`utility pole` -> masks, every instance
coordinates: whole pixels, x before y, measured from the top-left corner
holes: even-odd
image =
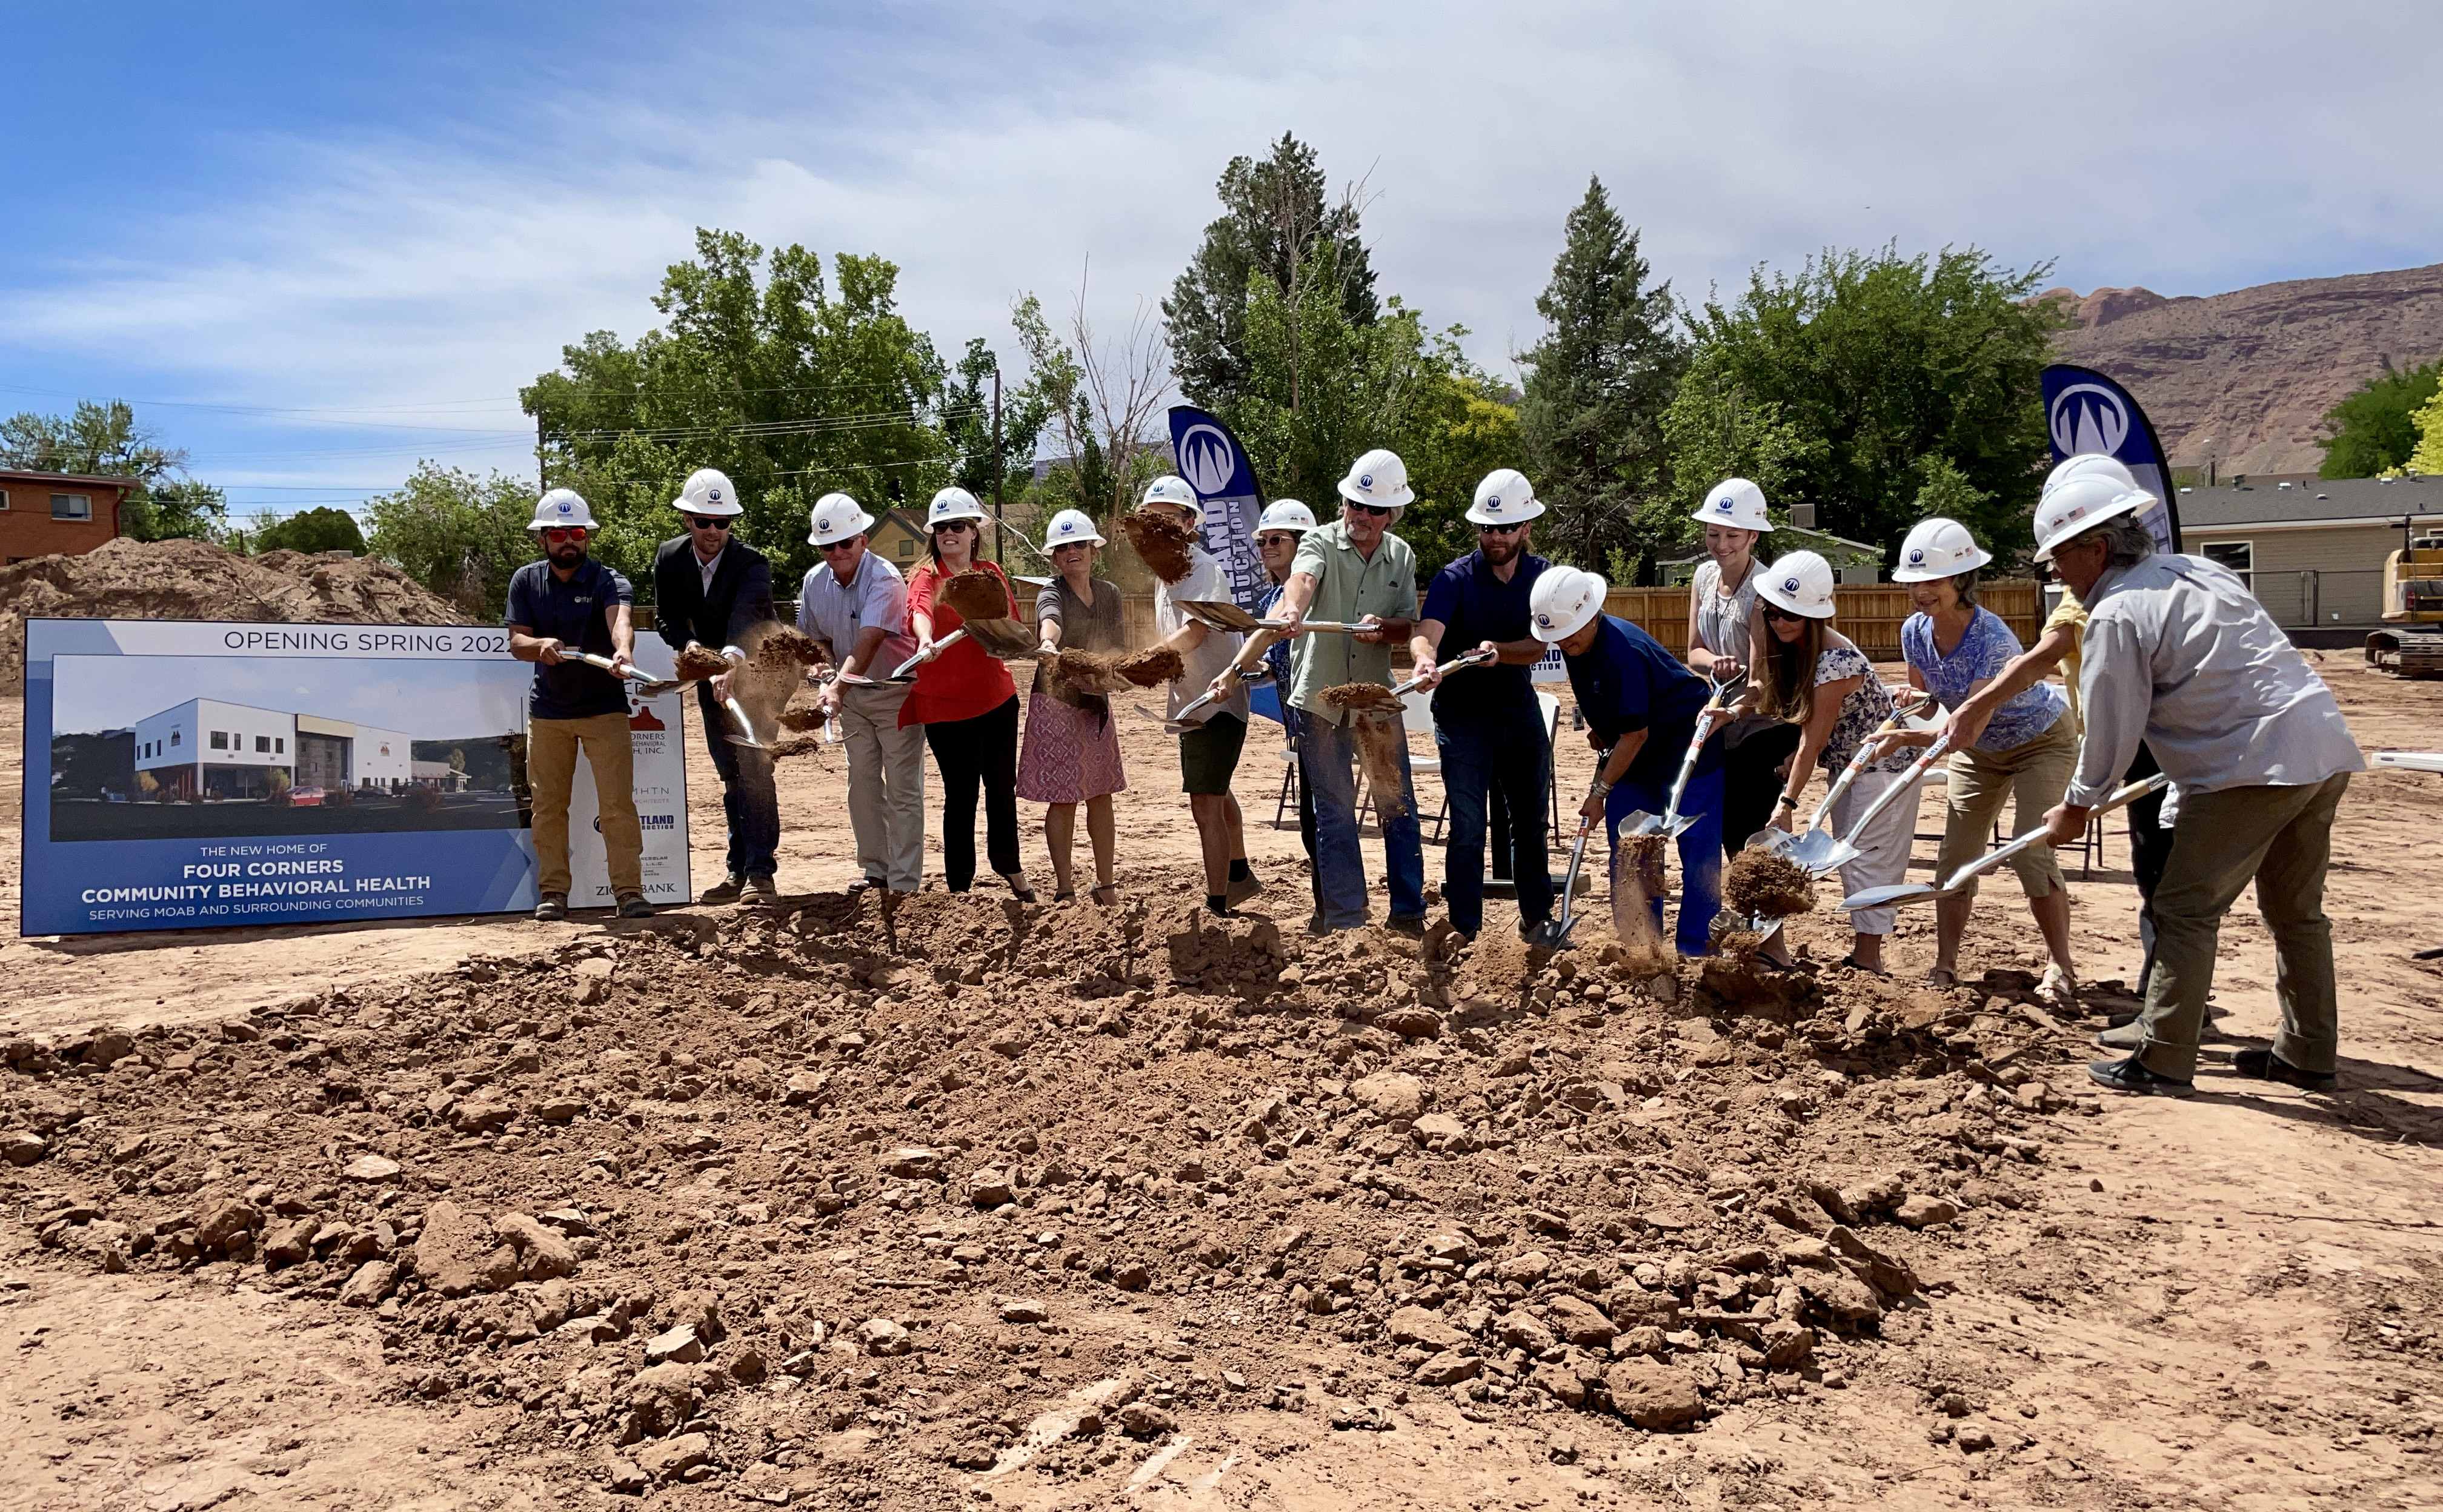
[[[993,376],[992,451],[994,473],[995,561],[997,565],[1005,565],[1003,559],[1005,532],[1002,527],[1003,496],[1006,469],[1002,458],[1001,383],[996,360]]]
[[[536,419],[536,453],[538,467],[538,493],[548,488],[544,469],[545,451],[543,434],[543,424],[539,414]]]

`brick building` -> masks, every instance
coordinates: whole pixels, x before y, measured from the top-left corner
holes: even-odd
[[[120,506],[126,496],[141,485],[134,479],[0,469],[0,566],[47,555],[75,555],[89,552],[121,534]]]

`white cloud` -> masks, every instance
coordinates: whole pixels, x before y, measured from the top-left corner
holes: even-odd
[[[2443,185],[2401,173],[2395,144],[2423,137],[2420,65],[2442,28],[2426,8],[2324,6],[2313,20],[2260,1],[2221,5],[1313,7],[1033,16],[996,8],[894,10],[852,30],[733,26],[696,37],[691,56],[612,57],[444,139],[374,132],[325,144],[261,137],[226,204],[158,227],[108,263],[0,289],[0,355],[17,369],[101,351],[189,394],[259,405],[396,405],[511,392],[589,329],[643,330],[652,288],[700,224],[899,262],[904,309],[951,352],[971,334],[1005,340],[1009,301],[1030,287],[1061,308],[1087,256],[1106,322],[1165,291],[1215,210],[1211,185],[1226,158],[1295,130],[1339,179],[1367,175],[1380,281],[1441,322],[1464,321],[1477,355],[1498,367],[1537,335],[1533,303],[1589,173],[1601,173],[1657,269],[1687,297],[1829,246],[1978,244],[2015,266],[2057,256],[2061,282],[2191,292],[2422,261],[2443,228]],[[522,441],[353,434],[334,443],[365,451],[281,464],[227,445],[230,471],[321,478],[404,471],[403,450],[521,462]],[[523,428],[514,414],[432,423]]]

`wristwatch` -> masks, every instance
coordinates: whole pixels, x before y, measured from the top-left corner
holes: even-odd
[[[1778,800],[1777,808],[1786,808],[1794,811],[1798,806],[1798,800],[1785,792]]]

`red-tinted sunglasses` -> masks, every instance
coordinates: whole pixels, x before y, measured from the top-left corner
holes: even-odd
[[[588,527],[571,526],[567,527],[547,527],[541,533],[546,541],[572,540],[584,543],[589,537]]]

